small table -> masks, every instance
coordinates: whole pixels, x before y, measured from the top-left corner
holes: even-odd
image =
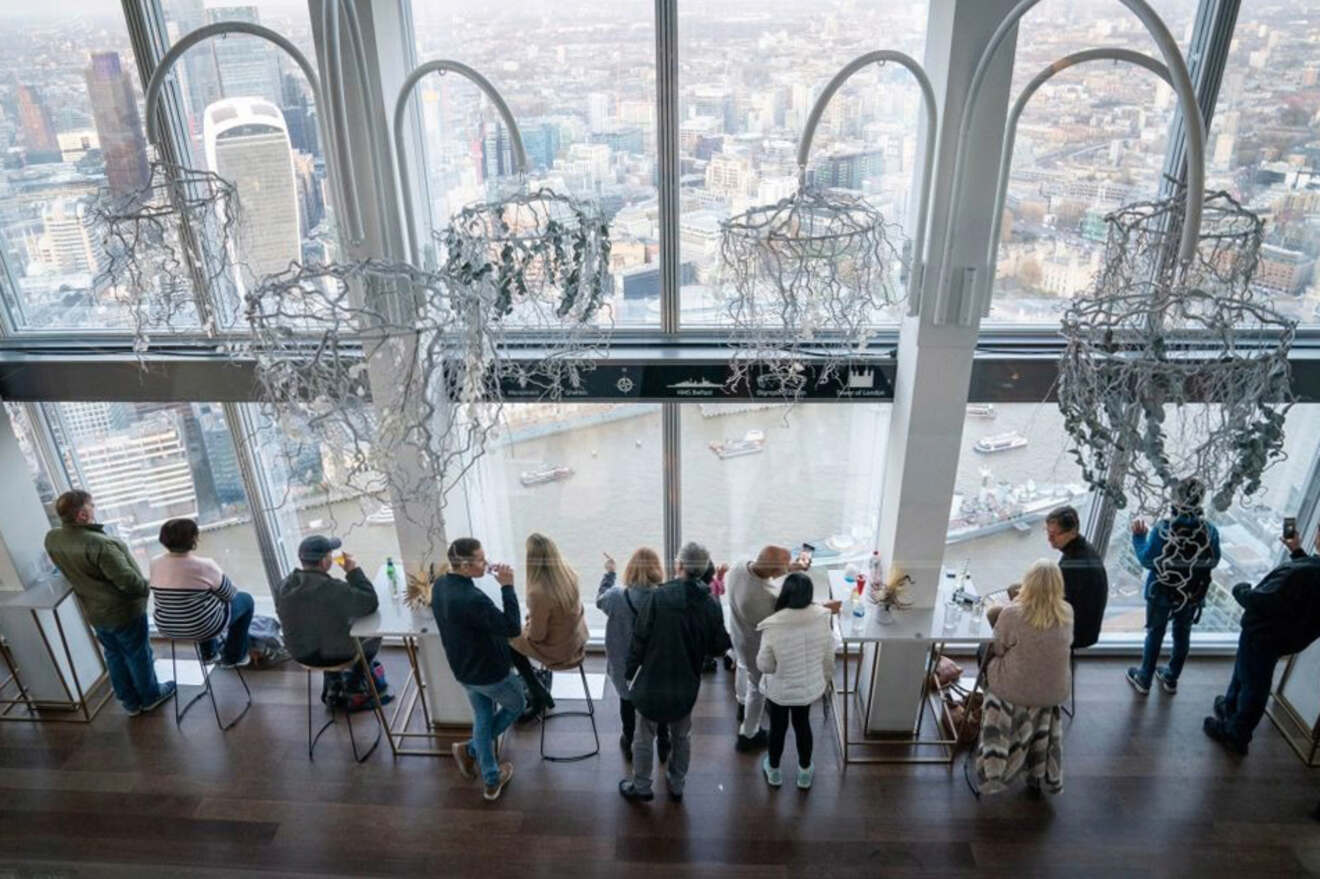
[[[0,600],[0,656],[9,674],[0,684],[0,721],[67,721],[90,723],[113,693],[102,653],[70,585],[62,576]],[[4,696],[11,686],[17,690],[17,696]],[[26,708],[26,713],[13,713],[21,706]]]
[[[932,696],[940,701],[936,711],[937,724],[942,720],[953,728],[947,705],[939,693],[931,690],[930,679],[944,647],[950,643],[977,645],[993,641],[993,632],[983,615],[974,617],[970,611],[964,612],[954,627],[945,628],[947,602],[955,588],[954,581],[944,578],[937,593],[935,607],[895,611],[893,623],[881,625],[877,619],[876,606],[867,604],[867,614],[859,625],[841,611],[836,632],[841,646],[843,662],[842,687],[836,689],[830,681],[830,695],[836,734],[844,763],[953,763],[957,744],[956,737],[923,738],[921,728]],[[870,692],[857,704],[862,712],[863,740],[853,742],[849,725],[849,703],[861,699],[861,667],[865,644],[914,643],[929,645],[922,681],[917,718],[910,736],[882,737],[864,732],[872,701]],[[928,756],[920,753],[853,756],[854,748],[920,750],[938,747],[942,753]],[[847,595],[842,570],[830,570],[831,597]],[[857,645],[858,669],[850,689],[848,669],[851,645]],[[873,649],[871,659],[872,679],[880,652]],[[965,581],[964,590],[975,594],[970,581]],[[971,692],[980,688],[979,673]]]
[[[471,725],[440,725],[432,722],[426,696],[427,683],[418,663],[419,642],[422,637],[438,637],[434,618],[429,607],[413,609],[404,602],[406,592],[405,575],[401,567],[396,567],[398,579],[398,596],[393,595],[382,564],[372,581],[380,603],[376,611],[353,622],[349,634],[357,640],[360,658],[366,661],[360,645],[365,638],[396,637],[402,641],[410,666],[409,674],[397,696],[397,703],[389,720],[383,724],[394,756],[450,756],[449,750],[433,746],[408,746],[408,739],[422,739],[432,742],[447,740],[451,743],[471,737]],[[423,730],[409,729],[420,702],[423,719]]]

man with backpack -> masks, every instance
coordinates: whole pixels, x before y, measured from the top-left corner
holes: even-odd
[[[1282,540],[1290,552],[1290,560],[1272,570],[1255,588],[1244,582],[1233,586],[1232,595],[1244,609],[1238,648],[1232,677],[1226,693],[1214,699],[1213,714],[1203,720],[1203,732],[1237,754],[1245,757],[1250,739],[1265,710],[1277,662],[1281,657],[1302,652],[1320,635],[1320,556],[1310,555],[1302,547],[1300,537],[1295,534]],[[1320,550],[1320,534],[1318,530],[1314,544]]]
[[[1132,546],[1138,560],[1148,571],[1144,596],[1147,603],[1146,635],[1141,666],[1127,669],[1126,679],[1139,694],[1148,694],[1153,679],[1158,679],[1161,689],[1168,694],[1176,694],[1178,679],[1189,650],[1191,628],[1198,619],[1211,583],[1211,573],[1220,561],[1219,535],[1215,526],[1204,518],[1201,506],[1205,487],[1198,479],[1189,476],[1173,487],[1172,515],[1148,528],[1143,520],[1135,518],[1132,524]],[[1172,649],[1168,665],[1156,667],[1165,632],[1172,625]]]

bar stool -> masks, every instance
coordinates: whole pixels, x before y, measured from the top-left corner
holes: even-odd
[[[246,703],[240,712],[227,723],[222,721],[208,669],[208,663],[203,656],[201,649],[201,642],[210,640],[209,636],[200,640],[172,636],[167,632],[160,629],[158,624],[158,631],[169,639],[171,648],[171,659],[174,681],[178,680],[176,643],[181,640],[188,641],[192,644],[197,661],[201,669],[204,680],[201,690],[180,708],[181,692],[175,696],[174,707],[176,727],[181,727],[181,721],[191,707],[205,696],[209,696],[219,729],[223,732],[229,730],[245,715],[252,705],[252,695],[239,667],[232,667],[246,694]]]
[[[540,737],[540,754],[543,759],[550,762],[574,762],[586,759],[599,754],[600,744],[594,712],[594,702],[591,695],[583,663],[579,662],[575,665],[579,673],[588,710],[553,710],[542,713]],[[563,717],[586,717],[590,720],[595,746],[593,750],[585,753],[573,755],[551,755],[546,753],[545,743],[546,727],[550,719]]]
[[[376,718],[378,727],[375,739],[371,745],[365,752],[360,754],[353,729],[352,711],[344,710],[354,758],[357,763],[362,763],[370,757],[380,742],[384,726],[381,717],[381,708],[379,695],[375,688],[370,665],[360,651],[358,656],[342,663],[326,666],[321,666],[298,663],[306,672],[307,690],[307,720],[309,761],[314,761],[314,749],[322,734],[336,722],[337,707],[330,703],[331,717],[313,736],[312,699],[312,677],[314,672],[326,673],[350,671],[360,665],[365,671],[368,681],[368,687],[373,703],[373,713]]]

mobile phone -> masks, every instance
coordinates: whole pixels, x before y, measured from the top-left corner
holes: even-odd
[[[1296,517],[1286,517],[1283,521],[1283,539],[1291,539],[1297,537],[1296,522]]]

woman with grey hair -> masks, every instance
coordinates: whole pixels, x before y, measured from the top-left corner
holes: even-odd
[[[731,647],[720,605],[701,580],[710,562],[709,552],[698,543],[687,543],[680,552],[678,578],[648,591],[640,605],[625,670],[633,702],[639,716],[633,744],[633,776],[619,781],[619,793],[629,801],[653,800],[652,781],[654,742],[659,724],[669,724],[672,751],[666,769],[669,796],[674,802],[681,802],[690,755],[691,712],[698,696],[703,662],[708,657],[721,655]]]

